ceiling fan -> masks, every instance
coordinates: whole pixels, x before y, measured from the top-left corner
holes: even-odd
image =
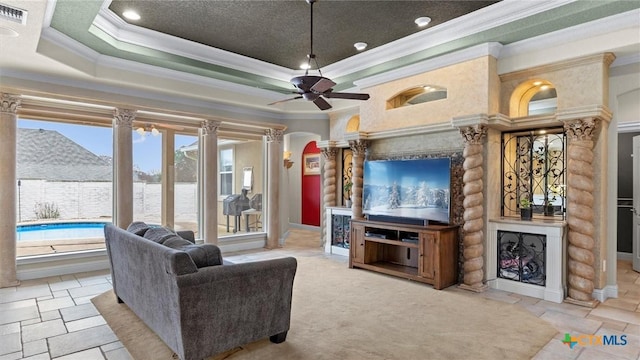
[[[288,101],[299,99],[304,99],[312,102],[321,110],[325,110],[333,108],[324,98],[336,98],[358,100],[365,100],[369,99],[369,94],[355,93],[333,92],[332,87],[337,84],[328,78],[323,77],[315,55],[313,52],[313,4],[318,0],[306,0],[310,5],[310,51],[307,56],[308,60],[304,76],[293,77],[290,81],[297,89],[296,93],[300,96],[274,102],[268,105],[272,105]],[[312,60],[314,62],[320,76],[308,75]]]

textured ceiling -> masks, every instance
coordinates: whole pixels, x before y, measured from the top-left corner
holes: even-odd
[[[284,1],[183,1],[113,0],[108,8],[120,17],[126,9],[133,9],[143,17],[137,21],[124,20],[131,24],[292,69],[298,69],[301,63],[305,62],[310,49],[310,5],[304,0]],[[357,42],[367,42],[369,50],[423,30],[413,22],[417,17],[428,16],[433,20],[428,27],[433,27],[497,2],[496,1],[353,1],[319,0],[313,6],[313,46],[320,68],[357,54],[353,44]]]

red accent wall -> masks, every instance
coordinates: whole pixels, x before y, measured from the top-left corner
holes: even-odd
[[[302,158],[300,159],[301,169],[301,192],[302,190],[301,199],[301,220],[302,224],[316,226],[320,226],[320,201],[321,179],[321,175],[304,175],[304,155],[309,154],[320,154],[320,150],[317,146],[315,141],[311,141],[304,147]]]

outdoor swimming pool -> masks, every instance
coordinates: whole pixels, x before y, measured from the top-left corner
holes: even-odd
[[[98,237],[104,237],[104,230],[105,222],[62,222],[58,223],[48,223],[28,225],[17,225],[17,241],[32,241],[45,240],[68,239],[93,238]]]

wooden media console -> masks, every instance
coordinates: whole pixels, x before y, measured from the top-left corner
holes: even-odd
[[[431,284],[436,289],[442,289],[457,283],[458,247],[457,235],[458,231],[458,226],[438,225],[419,226],[362,220],[351,220],[351,241],[349,263],[350,268],[361,268]]]

